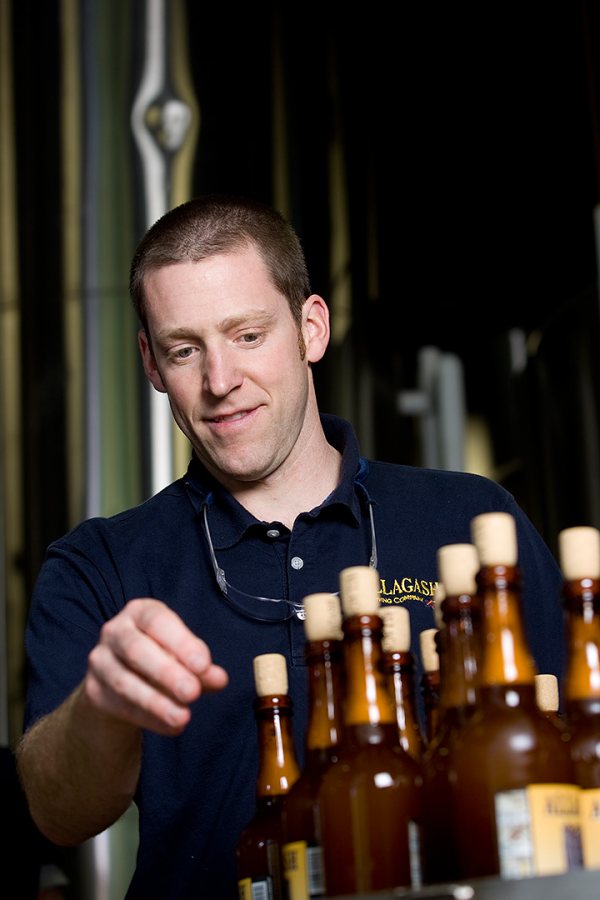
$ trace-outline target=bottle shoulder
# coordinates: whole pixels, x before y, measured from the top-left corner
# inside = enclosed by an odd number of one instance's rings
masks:
[[[257,834],[264,836],[271,836],[275,837],[278,833],[281,814],[283,794],[282,796],[263,797],[257,798],[254,814],[240,833],[239,843],[242,844],[255,839]]]
[[[371,780],[376,787],[389,787],[404,783],[418,783],[423,775],[420,763],[407,752],[399,743],[396,726],[392,726],[391,731],[386,728],[387,739],[372,741],[365,739],[365,729],[373,731],[373,726],[362,726],[361,740],[357,741],[348,740],[340,749],[339,758],[335,765],[330,765],[323,774],[322,785],[336,783],[357,783]]]

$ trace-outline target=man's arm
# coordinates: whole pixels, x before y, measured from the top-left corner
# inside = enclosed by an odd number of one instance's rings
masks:
[[[165,735],[176,735],[184,730],[191,717],[190,704],[205,691],[219,690],[227,684],[227,673],[213,664],[207,645],[192,633],[176,614],[160,601],[145,599],[130,601],[120,613],[103,626],[99,641],[88,657],[88,668],[84,680],[58,708],[35,723],[24,735],[17,750],[17,763],[32,815],[39,829],[53,842],[60,845],[75,845],[102,831],[120,817],[132,801],[139,776],[142,750],[142,729],[146,728]]]
[[[141,759],[141,728],[99,714],[85,697],[85,683],[81,683],[56,711],[41,719],[27,731],[16,750],[19,773],[27,795],[31,814],[39,829],[54,843],[67,846],[75,845],[98,833],[118,819],[131,803],[138,779]]]

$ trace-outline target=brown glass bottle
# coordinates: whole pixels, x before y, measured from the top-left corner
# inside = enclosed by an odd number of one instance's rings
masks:
[[[254,658],[254,672],[257,695],[254,706],[258,732],[259,752],[259,767],[256,785],[256,813],[240,834],[237,847],[237,869],[240,900],[252,900],[261,896],[282,900],[281,843],[281,801],[298,778],[300,773],[293,744],[292,723],[292,701],[288,694],[287,667],[285,657],[280,654],[262,654]]]
[[[450,776],[455,784],[454,827],[461,878],[499,875],[505,879],[562,873],[581,863],[579,797],[569,751],[558,730],[538,709],[535,692],[535,666],[526,640],[520,604],[520,572],[517,565],[517,540],[515,520],[508,513],[485,513],[472,521],[472,539],[478,551],[480,569],[477,578],[482,607],[482,631],[483,643],[477,708],[455,739],[451,749]]]
[[[324,773],[319,798],[319,807],[327,897],[421,884],[421,848],[422,779],[419,764],[400,746],[394,707],[382,667],[382,620],[379,614],[379,575],[373,568],[358,566],[343,570],[340,575],[340,594],[342,602],[346,683],[344,706],[344,737],[338,762]]]
[[[438,649],[438,639],[439,629],[435,628],[422,630],[419,636],[422,663],[423,669],[420,686],[425,710],[425,742],[429,743],[436,732],[439,720],[439,699],[441,678],[440,671],[440,661]]]
[[[437,553],[438,573],[444,589],[436,591],[436,621],[440,622],[439,634],[443,636],[443,651],[440,655],[440,671],[441,675],[438,728],[423,756],[422,763],[425,791],[424,850],[424,879],[429,883],[449,881],[458,878],[459,872],[453,820],[454,787],[449,776],[448,763],[452,745],[457,735],[476,709],[478,693],[477,680],[480,661],[480,604],[477,596],[476,575],[479,568],[479,562],[475,546],[471,544],[455,544],[442,546]]]
[[[575,777],[581,788],[581,808],[583,863],[586,868],[595,869],[600,868],[600,532],[595,528],[582,526],[563,530],[559,535],[559,556],[564,579],[563,591],[567,645],[567,660],[564,685],[565,718],[570,737],[570,749],[575,768]]]
[[[304,598],[306,646],[305,653],[308,671],[309,718],[306,735],[305,764],[301,775],[283,800],[281,823],[284,897],[288,900],[304,900],[325,895],[325,889],[318,812],[318,794],[323,775],[328,766],[336,762],[343,726],[342,704],[344,679],[341,608],[339,598],[330,594],[313,594]]]
[[[397,606],[382,607],[379,613],[383,622],[382,648],[383,652],[383,669],[387,676],[388,684],[394,701],[400,744],[415,760],[420,761],[424,746],[424,741],[418,716],[416,704],[415,666],[411,649],[410,615],[406,607]]]

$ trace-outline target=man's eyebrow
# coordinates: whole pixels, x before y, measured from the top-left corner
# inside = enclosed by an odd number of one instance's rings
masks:
[[[186,327],[178,327],[174,329],[165,329],[156,333],[154,339],[159,342],[163,342],[167,340],[191,339],[193,335],[193,329]]]
[[[224,332],[241,327],[246,327],[250,325],[262,325],[267,324],[275,318],[274,314],[270,311],[263,309],[256,309],[237,315],[233,315],[225,318],[218,322],[216,327],[218,331]],[[193,339],[197,336],[196,331],[192,326],[179,326],[173,329],[166,329],[156,334],[156,340],[160,342],[167,340],[178,340]]]
[[[259,308],[254,310],[247,311],[242,314],[229,316],[219,322],[217,328],[221,331],[225,331],[253,324],[266,324],[274,319],[274,315],[271,311]]]

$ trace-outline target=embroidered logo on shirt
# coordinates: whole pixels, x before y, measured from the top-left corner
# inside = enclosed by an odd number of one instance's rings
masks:
[[[435,590],[437,582],[406,576],[400,579],[392,579],[380,578],[380,600],[381,604],[396,605],[409,601],[419,602],[433,607]]]

